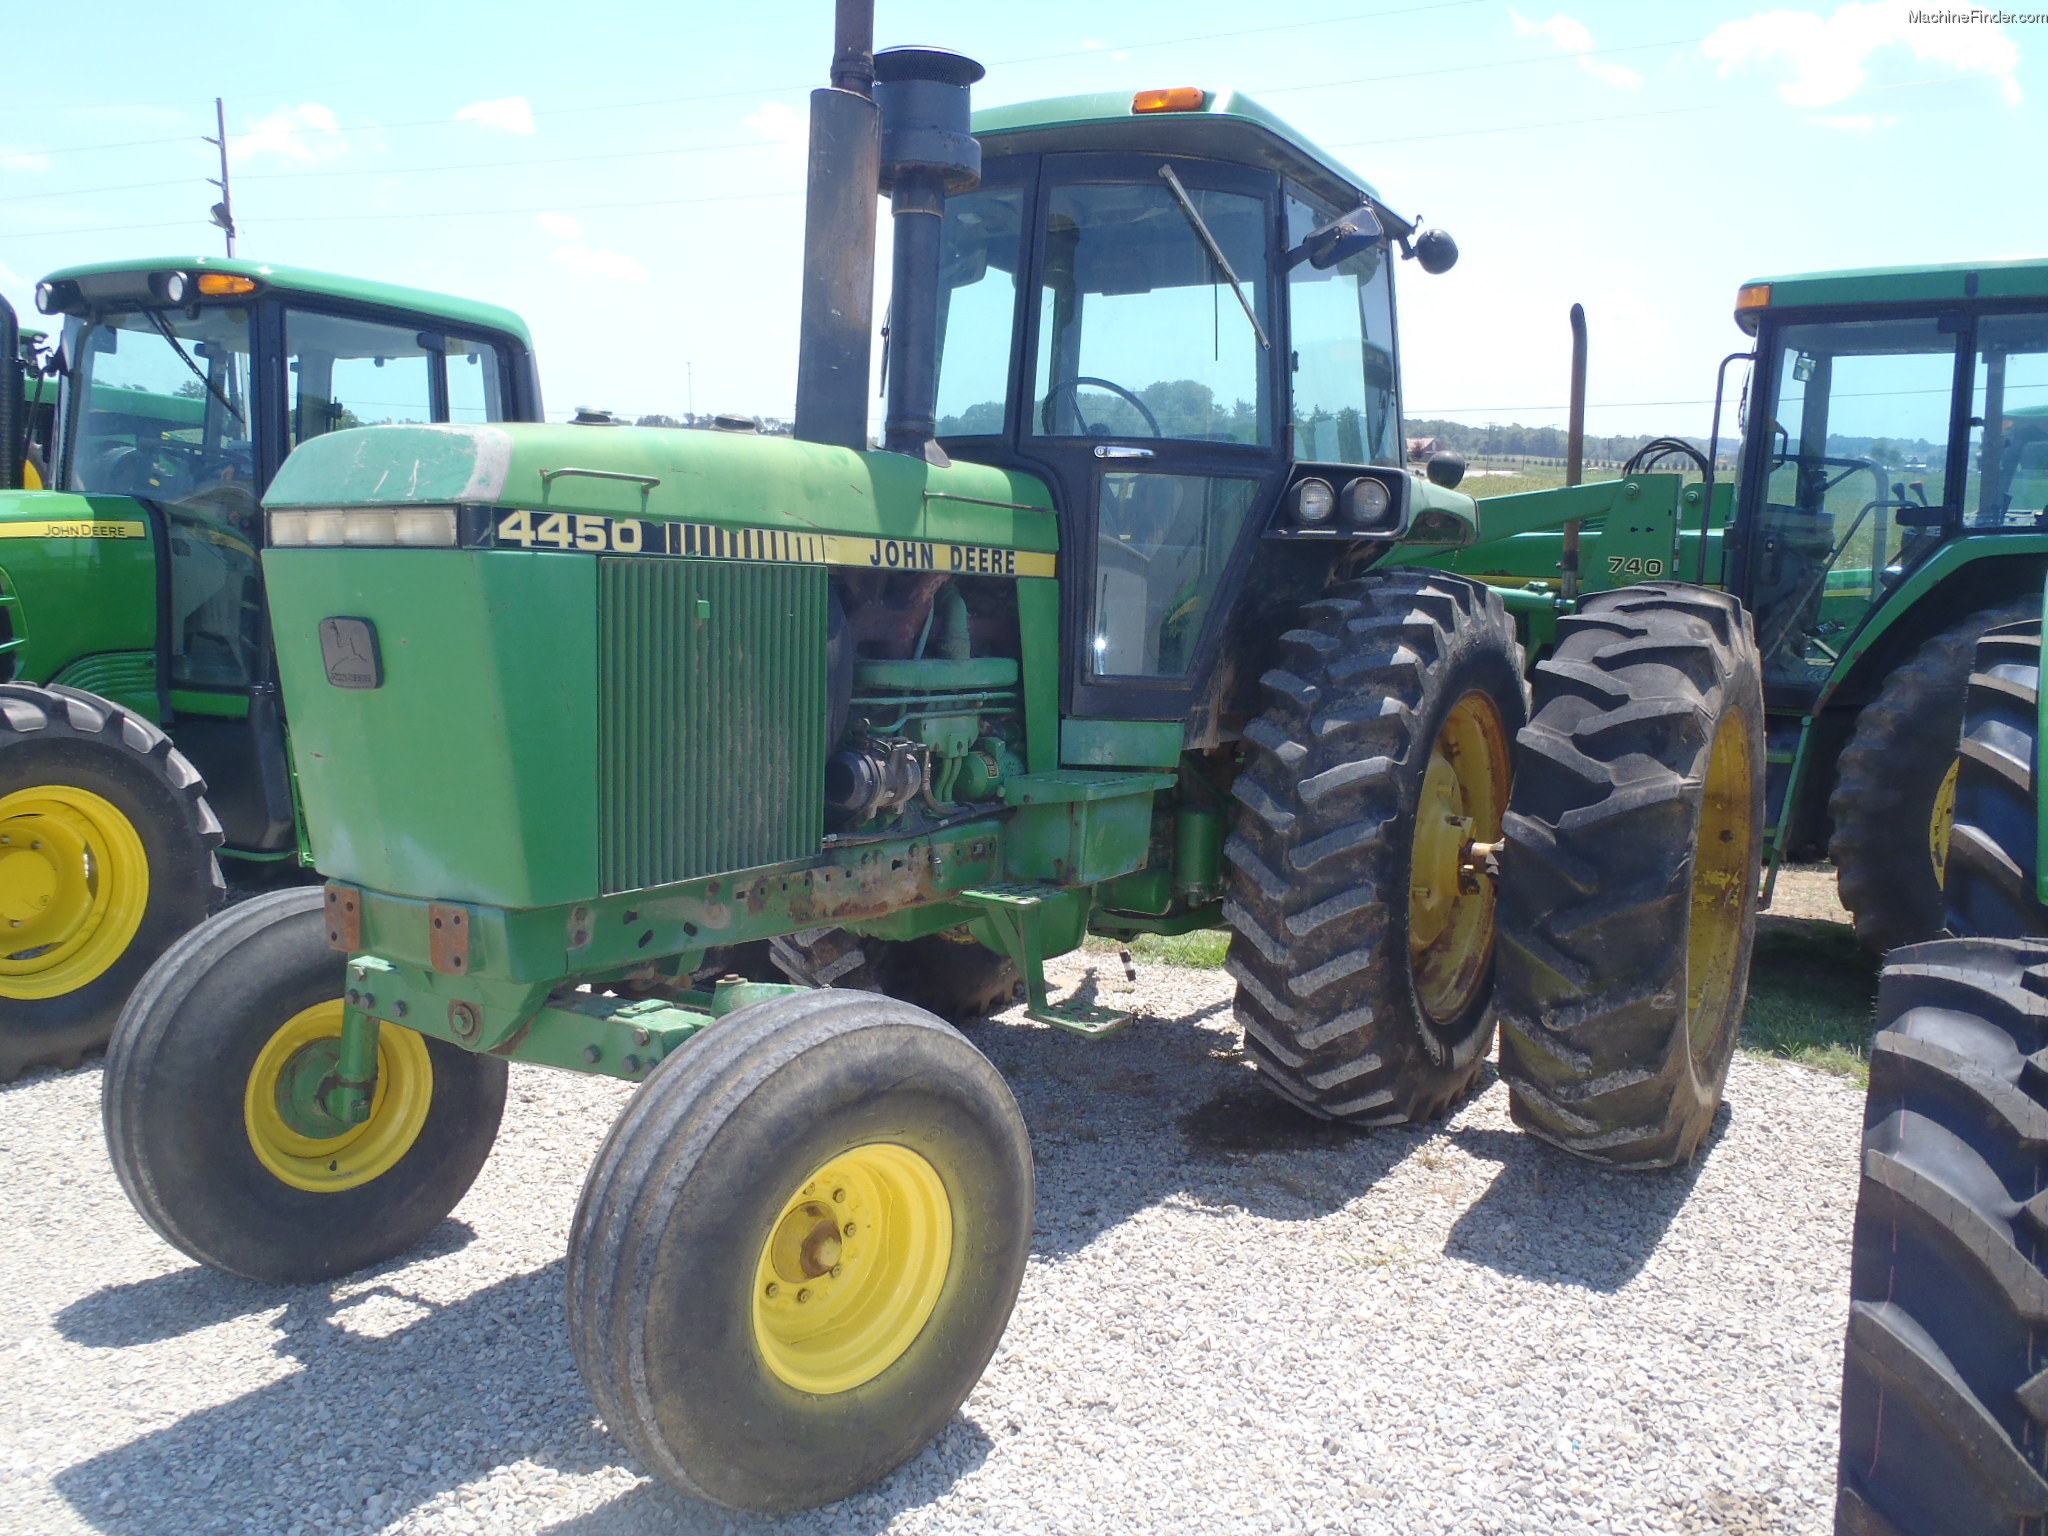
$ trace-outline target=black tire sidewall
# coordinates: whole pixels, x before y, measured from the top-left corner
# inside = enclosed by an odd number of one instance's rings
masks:
[[[229,910],[193,935],[163,963],[187,968],[183,986],[141,988],[110,1049],[109,1140],[130,1191],[159,1232],[188,1255],[214,1268],[264,1281],[309,1281],[344,1274],[403,1252],[441,1220],[473,1182],[494,1140],[505,1096],[506,1064],[424,1036],[435,1079],[428,1114],[415,1142],[391,1169],[368,1183],[337,1193],[308,1191],[285,1183],[261,1163],[248,1137],[244,1093],[257,1056],[276,1030],[296,1013],[342,995],[347,958],[328,947],[322,893],[315,888],[261,898],[271,919],[248,932],[256,903]],[[207,944],[216,929],[230,932],[230,943]]]
[[[866,1486],[917,1452],[953,1416],[1001,1340],[1028,1256],[1033,1208],[1029,1145],[1007,1089],[977,1052],[950,1031],[883,1023],[834,1035],[794,1055],[758,1083],[710,1137],[643,1250],[643,1273],[652,1272],[635,1312],[634,1378],[644,1371],[644,1423],[706,1495],[735,1507],[775,1511],[814,1506]],[[931,1317],[906,1353],[875,1379],[843,1393],[820,1397],[794,1390],[770,1372],[753,1336],[753,1289],[759,1257],[782,1207],[815,1169],[846,1150],[875,1141],[906,1145],[930,1162],[947,1186],[952,1211],[954,1259]]]

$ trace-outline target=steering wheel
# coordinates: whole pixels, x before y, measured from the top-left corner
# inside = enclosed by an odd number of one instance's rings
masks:
[[[1084,385],[1098,388],[1122,398],[1139,413],[1156,439],[1165,436],[1154,413],[1136,393],[1110,380],[1094,376],[1078,376],[1056,383],[1050,388],[1041,408],[1041,425],[1050,434],[1054,403],[1064,392],[1074,395],[1074,410],[1077,417],[1082,415],[1078,394],[1079,388]]]

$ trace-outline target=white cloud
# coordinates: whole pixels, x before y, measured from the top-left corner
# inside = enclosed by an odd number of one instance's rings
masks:
[[[331,108],[315,103],[307,103],[259,119],[248,133],[230,136],[230,158],[240,163],[267,153],[308,165],[334,160],[349,152],[349,144]]]
[[[1594,40],[1589,29],[1577,19],[1560,13],[1544,21],[1534,21],[1511,9],[1510,16],[1518,36],[1540,35],[1548,38],[1561,52],[1577,56],[1581,68],[1613,88],[1630,91],[1640,90],[1644,79],[1638,72],[1617,64],[1598,62],[1586,56],[1593,51]]]
[[[41,171],[49,169],[51,162],[47,154],[30,151],[13,151],[0,149],[0,169],[22,171]]]
[[[545,234],[563,243],[550,253],[551,260],[583,275],[635,282],[644,281],[648,275],[646,268],[638,260],[616,250],[592,247],[584,242],[582,224],[574,217],[551,211],[539,214],[536,221]]]
[[[454,116],[459,121],[473,121],[483,126],[521,135],[534,135],[536,128],[529,102],[523,95],[474,102],[459,109]]]
[[[2007,103],[2018,103],[2022,94],[2016,75],[2020,50],[1999,23],[1912,21],[1910,0],[1850,0],[1825,17],[1813,11],[1775,10],[1724,23],[1705,38],[1703,53],[1719,62],[1723,78],[1740,66],[1783,57],[1793,68],[1793,78],[1779,87],[1779,97],[1797,106],[1820,107],[1843,101],[1866,83],[1872,56],[1891,49],[1907,49],[1919,61],[1944,64],[1960,74],[1981,74],[1997,82]]]
[[[756,110],[741,119],[746,128],[766,139],[793,146],[808,146],[808,114],[800,114],[781,101],[766,101]]]

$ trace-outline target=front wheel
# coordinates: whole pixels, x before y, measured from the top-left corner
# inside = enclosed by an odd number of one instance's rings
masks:
[[[202,1264],[263,1282],[298,1282],[329,1278],[379,1262],[412,1247],[452,1210],[480,1171],[496,1136],[506,1094],[507,1065],[385,1021],[379,1028],[378,1080],[368,1121],[340,1133],[308,1121],[304,1101],[335,1068],[347,958],[328,947],[322,889],[298,888],[257,897],[221,913],[172,947],[138,986],[108,1046],[102,1110],[111,1161],[132,1204],[165,1240]]]
[[[1515,1120],[1531,1133],[1595,1162],[1655,1168],[1691,1159],[1705,1138],[1717,1109],[1742,1019],[1755,924],[1763,801],[1763,708],[1758,658],[1747,613],[1725,593],[1676,584],[1648,584],[1596,595],[1560,624],[1556,652],[1536,668],[1533,719],[1522,735],[1502,869],[1501,1062]]]
[[[1014,1099],[993,1066],[951,1027],[887,996],[826,990],[771,999],[730,1013],[651,1074],[614,1128],[588,1175],[570,1241],[567,1278],[571,1341],[581,1375],[604,1419],[647,1465],[684,1494],[743,1509],[776,1512],[812,1507],[849,1495],[910,1458],[944,1426],[975,1384],[1003,1334],[1022,1279],[1033,1227],[1032,1150]]]

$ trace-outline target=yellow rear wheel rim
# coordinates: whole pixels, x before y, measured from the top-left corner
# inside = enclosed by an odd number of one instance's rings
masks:
[[[71,785],[40,785],[0,796],[0,999],[42,1000],[74,992],[101,976],[127,952],[139,929],[149,902],[150,876],[146,849],[134,825],[118,807],[97,794]]]
[[[1417,998],[1432,1023],[1448,1026],[1465,1013],[1483,986],[1494,947],[1496,888],[1479,845],[1499,843],[1511,780],[1511,758],[1505,726],[1491,697],[1475,690],[1458,699],[1432,745],[1414,820],[1409,916],[1411,969]]]
[[[289,1124],[280,1098],[287,1069],[302,1052],[332,1048],[341,1035],[344,1005],[339,998],[300,1011],[276,1031],[257,1056],[244,1092],[245,1125],[252,1148],[266,1169],[293,1188],[320,1193],[338,1192],[362,1186],[388,1172],[412,1147],[426,1123],[433,1095],[433,1065],[424,1040],[418,1033],[385,1021],[379,1025],[377,1078],[369,1120],[338,1136],[321,1138],[304,1135]]]
[[[1960,763],[1960,758],[1952,761],[1938,786],[1931,811],[1929,829],[1929,851],[1937,885],[1945,889],[1946,868],[1954,822]]]
[[[818,1168],[783,1205],[758,1258],[753,1295],[755,1342],[770,1371],[791,1388],[819,1395],[845,1392],[875,1378],[901,1358],[929,1321],[951,1267],[954,1231],[950,1198],[936,1168],[919,1153],[895,1143],[869,1143],[840,1154]]]
[[[1696,1052],[1711,1047],[1729,1002],[1745,938],[1745,921],[1755,882],[1754,768],[1752,735],[1746,716],[1731,713],[1721,721],[1710,752],[1692,877],[1688,961],[1688,1022]]]

